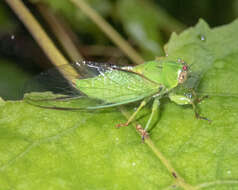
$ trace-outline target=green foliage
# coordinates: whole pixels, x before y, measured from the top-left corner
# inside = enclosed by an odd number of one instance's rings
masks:
[[[140,46],[147,51],[147,54],[149,54],[150,59],[157,55],[163,55],[163,51],[161,46],[162,42],[162,37],[159,31],[159,27],[158,16],[156,10],[151,7],[150,4],[146,4],[145,2],[141,2],[122,0],[123,1],[118,1],[118,12],[120,17],[123,22],[126,31],[129,33],[130,37],[137,41]]]
[[[210,124],[205,121],[195,119],[191,108],[180,106],[170,102],[166,99],[162,102],[159,117],[154,122],[155,126],[151,132],[151,140],[155,143],[155,148],[150,143],[142,145],[140,137],[132,126],[119,129],[114,128],[117,123],[125,122],[126,118],[116,108],[94,113],[50,110],[32,106],[23,102],[10,102],[0,103],[0,185],[2,189],[148,189],[199,189],[203,188],[210,189],[238,189],[238,115],[237,111],[238,105],[238,99],[235,95],[238,91],[237,82],[238,78],[237,74],[238,52],[237,40],[238,20],[224,27],[210,29],[204,21],[200,21],[196,26],[185,31],[179,35],[173,34],[167,46],[168,60],[176,60],[180,58],[193,65],[200,71],[205,71],[199,90],[227,94],[231,92],[234,96],[212,96],[199,104],[201,114],[214,121]],[[138,122],[144,126],[151,110],[147,106],[138,117]],[[171,174],[171,170],[176,171],[177,178]],[[133,106],[128,107],[129,112],[133,112]],[[155,155],[152,151],[157,151]]]
[[[60,15],[66,18],[68,23],[70,23],[70,24],[75,31],[81,33],[91,34],[91,38],[100,43],[107,41],[106,37],[96,25],[84,14],[75,7],[70,1],[66,0],[41,0],[49,6]],[[111,10],[112,6],[110,2],[111,1],[105,0],[107,1],[95,0],[86,0],[90,5],[94,9],[101,15],[105,17],[108,16]]]
[[[30,79],[33,76],[31,76],[22,70],[20,67],[9,61],[3,60],[5,59],[0,59],[0,69],[1,73],[0,78],[0,87],[1,91],[0,92],[0,96],[5,99],[10,99],[14,100],[23,98],[22,97],[22,92],[21,93],[22,87],[26,81]],[[8,76],[10,75],[11,77]]]
[[[13,24],[15,24],[11,19],[10,15],[9,14],[5,8],[1,3],[0,6],[0,22],[1,30],[0,30],[1,32],[5,32],[7,31],[9,32],[15,29],[16,26]]]
[[[152,59],[156,56],[162,56],[164,53],[162,47],[163,43],[163,34],[160,30],[169,31],[179,31],[185,27],[180,23],[171,17],[161,8],[150,1],[145,1],[129,0],[131,1],[124,0],[120,0],[117,4],[117,8],[119,17],[124,26],[125,30],[128,34],[141,48],[144,55],[147,59]]]

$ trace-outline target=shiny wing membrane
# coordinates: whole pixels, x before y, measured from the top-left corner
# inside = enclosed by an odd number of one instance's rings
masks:
[[[29,103],[37,106],[51,109],[74,110],[97,109],[115,106],[137,101],[153,95],[159,91],[159,84],[156,83],[137,73],[130,71],[130,67],[120,67],[106,63],[98,63],[86,61],[81,62],[77,62],[71,65],[66,65],[43,72],[25,85],[25,95],[24,99]],[[74,72],[72,72],[72,68],[74,68]]]

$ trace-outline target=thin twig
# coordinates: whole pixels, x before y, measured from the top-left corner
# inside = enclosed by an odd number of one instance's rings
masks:
[[[175,169],[170,162],[156,146],[152,140],[147,133],[145,137],[143,140],[148,146],[156,156],[162,163],[167,169],[171,175],[172,176],[174,177],[175,183],[177,185],[181,187],[186,190],[197,190],[193,186],[185,182],[184,178],[181,176],[179,174]],[[129,118],[129,112],[123,107],[121,107],[120,110],[125,117],[128,118]],[[137,125],[136,125],[133,123],[131,124],[135,126],[137,132],[138,132],[140,136],[144,135],[144,134],[137,130]]]
[[[83,0],[70,0],[70,1],[83,11],[85,15],[86,15],[108,36],[124,53],[136,64],[142,64],[144,61],[142,57],[132,48],[128,42],[124,40],[116,30],[109,24],[105,21],[103,17],[102,17],[93,9]]]
[[[64,23],[60,20],[50,11],[48,7],[41,3],[36,3],[36,5],[38,9],[49,25],[57,38],[57,39],[68,55],[70,57],[71,61],[76,61],[81,60],[83,59],[79,52],[79,51],[71,38],[65,28]]]
[[[68,62],[65,58],[60,52],[54,44],[53,42],[47,35],[43,29],[28,9],[21,0],[5,0],[6,2],[12,9],[19,18],[24,24],[31,34],[38,44],[42,49],[50,60],[55,66],[58,66],[68,64]],[[69,71],[73,74],[75,74],[76,70],[75,72],[73,68]],[[65,78],[69,79],[67,76]],[[65,76],[63,72],[62,74]]]

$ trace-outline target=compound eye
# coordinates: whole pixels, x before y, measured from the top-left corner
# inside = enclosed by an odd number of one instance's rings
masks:
[[[188,67],[187,66],[183,66],[182,70],[183,68],[183,71],[187,71],[188,69]]]

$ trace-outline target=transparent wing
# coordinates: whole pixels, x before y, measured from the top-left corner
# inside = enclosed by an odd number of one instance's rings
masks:
[[[106,63],[100,63],[81,61],[83,62],[78,62],[71,65],[67,65],[52,69],[42,73],[29,82],[25,85],[24,92],[27,93],[24,98],[28,103],[42,107],[56,109],[68,109],[72,110],[83,109],[96,109],[115,106],[132,102],[137,101],[154,94],[158,91],[158,87],[159,85],[143,76],[133,72],[127,67],[120,67]]]

